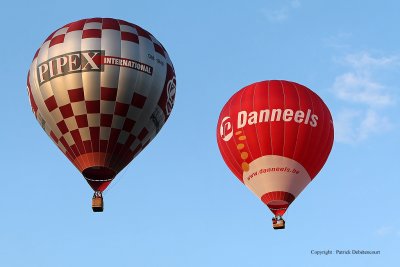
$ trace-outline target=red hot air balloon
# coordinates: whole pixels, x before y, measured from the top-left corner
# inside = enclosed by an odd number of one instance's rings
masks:
[[[282,217],[290,205],[307,185],[314,179],[325,163],[332,148],[334,137],[333,121],[329,110],[319,96],[305,86],[293,82],[276,80],[255,83],[245,87],[233,95],[223,108],[218,121],[217,134],[217,140],[220,151],[224,160],[230,169],[237,177],[244,184],[266,204],[275,216],[273,225],[275,229],[284,228],[284,221]]]
[[[103,207],[101,194],[120,171],[145,148],[160,130],[168,118],[174,105],[176,82],[174,68],[166,51],[159,41],[151,34],[137,25],[121,20],[109,18],[89,18],[70,23],[54,31],[44,42],[35,54],[28,75],[27,84],[29,97],[33,112],[40,125],[58,147],[83,175],[95,192],[93,200],[93,211],[102,211]]]

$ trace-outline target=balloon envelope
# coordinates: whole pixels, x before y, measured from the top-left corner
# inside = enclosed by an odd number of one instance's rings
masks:
[[[319,96],[304,86],[293,82],[276,80],[255,83],[245,87],[232,96],[222,109],[218,122],[217,131],[217,140],[220,151],[224,160],[232,172],[269,207],[275,215],[283,215],[289,206],[300,193],[313,179],[325,164],[333,144],[334,134],[332,118],[328,108]]]
[[[151,34],[137,25],[121,20],[109,18],[90,18],[70,23],[54,31],[44,42],[35,54],[28,74],[27,85],[31,106],[36,118],[41,126],[59,148],[84,176],[94,191],[103,191],[117,174],[154,138],[168,118],[174,104],[176,83],[173,65],[166,51],[159,41]]]

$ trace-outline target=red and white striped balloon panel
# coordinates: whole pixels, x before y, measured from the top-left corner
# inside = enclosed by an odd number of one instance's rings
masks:
[[[92,18],[77,21],[66,25],[53,32],[44,42],[36,53],[29,70],[27,83],[31,106],[38,122],[59,148],[84,176],[94,190],[103,191],[117,174],[154,138],[168,118],[174,104],[176,83],[173,65],[167,53],[159,41],[152,35],[137,25],[121,20],[106,18]]]

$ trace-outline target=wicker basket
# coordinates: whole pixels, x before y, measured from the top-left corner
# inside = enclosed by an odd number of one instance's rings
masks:
[[[101,197],[96,197],[92,198],[92,208],[94,212],[103,212],[104,206],[103,198]]]

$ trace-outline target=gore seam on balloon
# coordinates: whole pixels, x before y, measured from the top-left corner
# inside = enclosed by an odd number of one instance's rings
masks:
[[[257,88],[258,83],[254,86],[253,90],[252,103],[252,109],[255,110],[255,94],[256,96],[255,92]],[[258,149],[260,153],[259,154],[261,157],[262,153],[261,147],[260,145],[258,135],[257,125],[255,125],[255,132],[257,137],[257,141]],[[252,159],[253,161],[253,158]]]
[[[118,88],[120,83],[121,75],[121,67],[117,67],[118,73],[118,80],[115,88],[113,87],[117,92],[116,91],[115,101],[111,104],[113,104],[113,110],[111,122],[111,128],[109,137],[107,140],[106,150],[105,150],[108,155],[108,157],[106,157],[106,160],[105,165],[111,166],[112,157],[115,147],[118,141],[119,136],[122,131],[119,131],[118,135],[116,139],[115,144],[111,144],[115,146],[111,148],[113,150],[109,152],[110,148],[110,139],[112,134],[112,129],[113,129],[112,125],[113,121],[115,118],[115,112],[116,104],[118,97]],[[113,42],[118,42],[119,44],[119,57],[122,57],[122,43],[120,25],[117,19],[117,22],[119,26],[119,31],[118,29],[119,35],[119,39],[118,41],[114,39],[113,38]],[[101,96],[100,94],[100,106],[102,102]],[[104,20],[103,18],[102,23],[102,27],[103,29]],[[113,29],[113,31],[118,31],[114,29]],[[107,104],[109,104],[108,102],[107,100]],[[105,102],[104,99],[103,102]],[[116,55],[111,55],[114,56]],[[101,111],[101,106],[100,109]]]
[[[297,128],[297,132],[296,137],[295,144],[292,157],[293,159],[296,153],[297,146],[299,138],[299,134],[301,125],[299,124]],[[298,101],[298,109],[301,110],[302,110],[301,105],[301,101],[297,85],[296,83],[293,83],[293,85],[296,90],[297,97]]]
[[[283,156],[285,156],[285,143],[286,137],[285,139],[286,135],[285,136],[286,132],[285,129],[286,131],[287,121],[286,123],[283,119],[283,145],[282,149],[283,153]],[[284,85],[282,81],[280,81],[283,97],[283,105],[284,109],[282,110],[286,110],[286,97],[284,87]],[[283,114],[282,115],[283,117]]]
[[[244,110],[243,105],[243,95],[248,92],[246,91],[250,88],[248,87],[246,87],[243,91],[240,97],[240,110]],[[248,151],[250,155],[251,160],[252,159],[254,158],[249,148],[249,145],[247,137],[244,141],[246,144],[247,149],[248,147]],[[245,131],[245,127],[244,127],[240,130],[242,131],[244,136],[248,136],[247,135]]]
[[[272,128],[270,124],[269,126],[269,132],[270,140],[271,154],[275,154],[273,152],[273,143],[272,136],[273,138],[272,132]],[[270,103],[270,87],[271,81],[269,81],[267,82],[268,98],[268,102],[267,100],[268,105],[268,109],[271,110]]]

